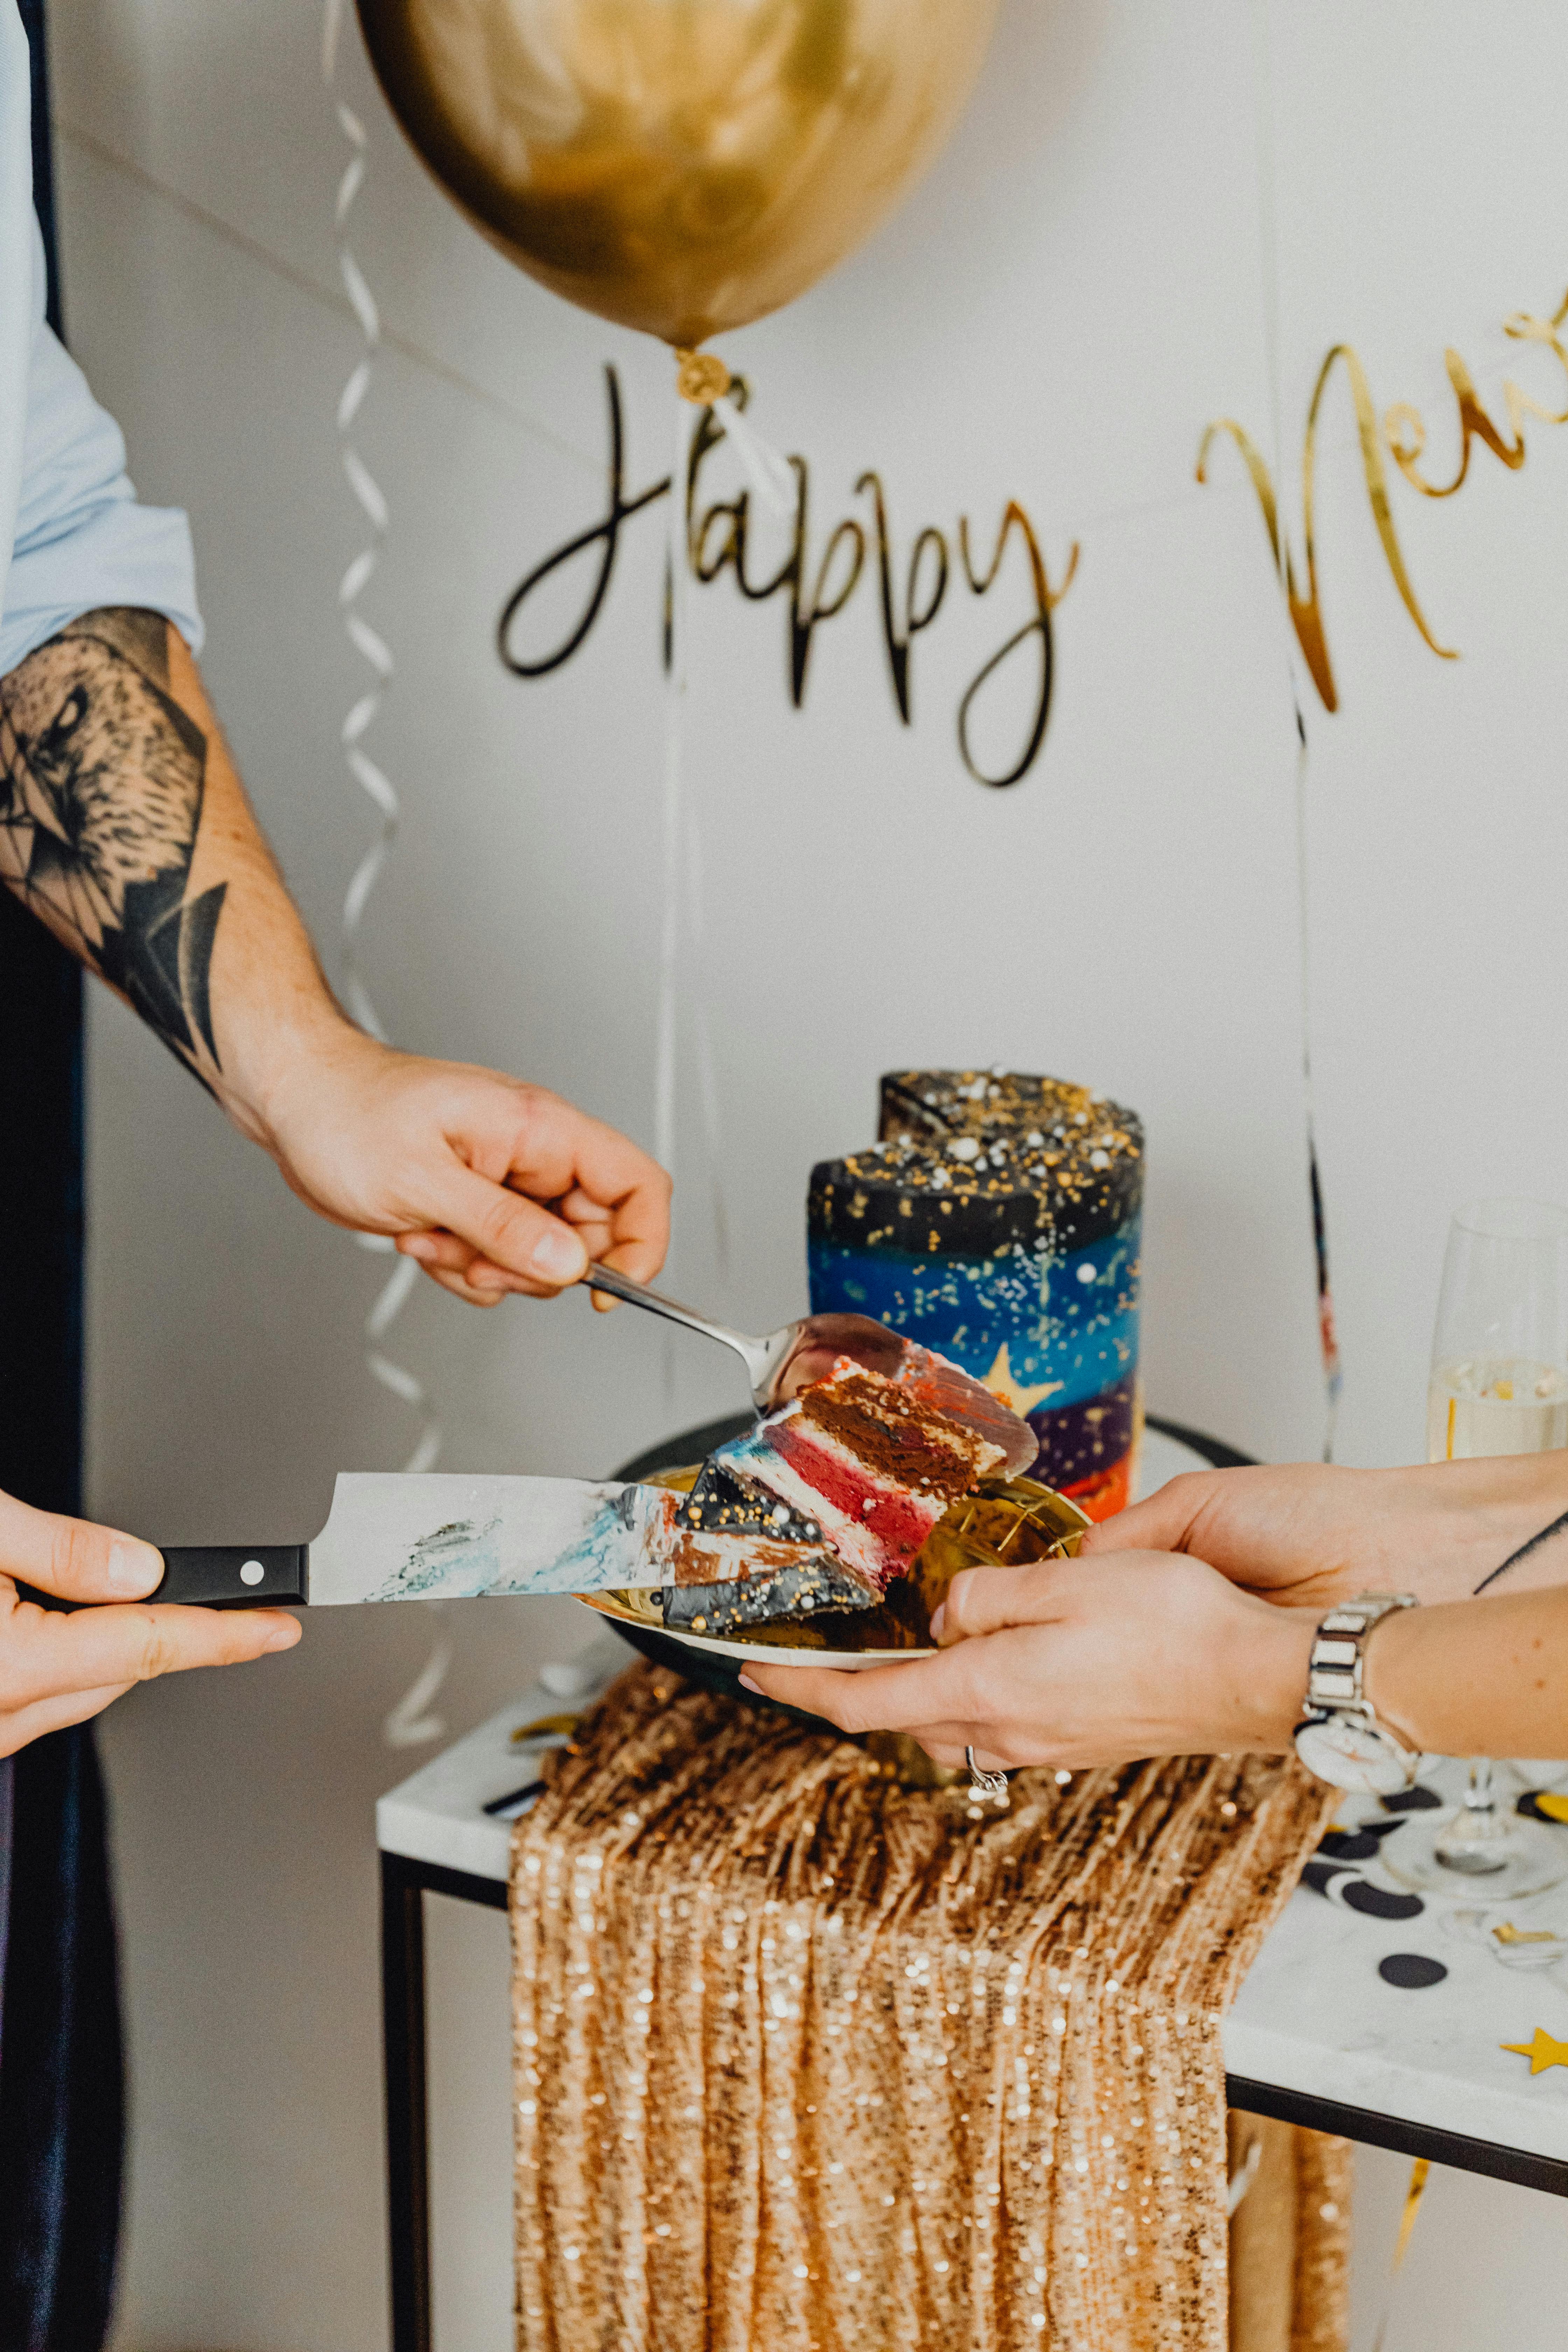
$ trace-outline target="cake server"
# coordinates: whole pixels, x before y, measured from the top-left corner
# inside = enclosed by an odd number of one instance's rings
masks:
[[[899,1382],[932,1409],[968,1426],[1003,1451],[998,1475],[1016,1477],[1032,1468],[1040,1448],[1035,1431],[980,1383],[942,1357],[868,1318],[847,1314],[813,1314],[758,1338],[733,1330],[641,1286],[610,1266],[594,1264],[583,1278],[584,1285],[673,1321],[723,1344],[742,1358],[751,1378],[752,1401],[761,1412],[770,1410],[830,1372],[835,1362],[847,1356],[865,1369]]]
[[[574,1593],[667,1584],[671,1511],[681,1498],[658,1486],[539,1476],[340,1473],[327,1525],[309,1544],[162,1548],[166,1569],[151,1600],[221,1606],[324,1605],[448,1598]]]

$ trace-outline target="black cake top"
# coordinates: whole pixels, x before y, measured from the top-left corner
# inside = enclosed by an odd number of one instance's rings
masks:
[[[882,1079],[882,1141],[814,1170],[808,1197],[808,1233],[813,1241],[917,1255],[990,1256],[1012,1248],[1068,1250],[1080,1247],[1122,1226],[1142,1204],[1143,1132],[1136,1114],[1088,1089],[1052,1078],[994,1071],[893,1072]]]

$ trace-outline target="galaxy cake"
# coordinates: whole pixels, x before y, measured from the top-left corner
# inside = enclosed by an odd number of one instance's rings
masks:
[[[892,1578],[905,1573],[952,1500],[967,1492],[1001,1462],[1003,1450],[970,1426],[936,1412],[905,1385],[844,1360],[787,1404],[707,1457],[691,1494],[679,1499],[671,1582],[663,1591],[665,1622],[671,1629],[718,1634],[794,1612],[875,1606]]]
[[[1141,1419],[1137,1361],[1143,1136],[1137,1116],[1103,1097],[1053,1078],[995,1071],[892,1072],[881,1080],[880,1140],[874,1147],[814,1169],[806,1208],[812,1311],[861,1313],[881,1321],[955,1362],[1026,1419],[1040,1441],[1033,1475],[1101,1519],[1129,1501]]]

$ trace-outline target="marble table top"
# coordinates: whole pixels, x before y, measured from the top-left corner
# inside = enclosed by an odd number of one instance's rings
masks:
[[[1364,1916],[1303,1886],[1292,1897],[1245,1983],[1223,2030],[1227,2070],[1251,2081],[1545,2158],[1568,2161],[1568,2063],[1531,2074],[1530,2059],[1500,2045],[1532,2042],[1540,2027],[1568,2053],[1568,1881],[1545,1895],[1474,1916],[1482,1895],[1468,1892],[1458,1902],[1427,1896],[1421,1916],[1393,1921]],[[629,1650],[602,1622],[572,1658],[543,1667],[539,1684],[379,1800],[376,1832],[382,1851],[503,1884],[508,1874],[511,1820],[486,1814],[484,1806],[528,1786],[550,1734],[522,1748],[512,1742],[518,1727],[591,1704],[632,1659]],[[1141,1482],[1147,1492],[1181,1469],[1204,1465],[1179,1442],[1149,1432]],[[1421,1956],[1447,1970],[1442,1980],[1407,1990],[1381,1978],[1378,1964],[1394,1954]],[[1562,1958],[1543,1944],[1513,1944],[1503,1960],[1489,1928],[1504,1916],[1521,1930],[1552,1930],[1564,1938]],[[1346,1826],[1381,1814],[1376,1800],[1346,1799],[1336,1818]],[[1425,1777],[1447,1797],[1458,1797],[1463,1768],[1446,1764]],[[1371,1885],[1405,1892],[1376,1861],[1353,1865]]]

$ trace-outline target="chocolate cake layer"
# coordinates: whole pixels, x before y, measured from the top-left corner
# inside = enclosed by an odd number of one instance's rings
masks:
[[[951,1497],[965,1491],[981,1473],[983,1453],[995,1453],[951,1423],[939,1422],[889,1381],[853,1373],[806,1389],[800,1397],[800,1417],[840,1442],[865,1466],[900,1487],[924,1489]]]

